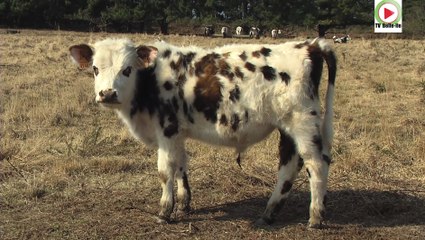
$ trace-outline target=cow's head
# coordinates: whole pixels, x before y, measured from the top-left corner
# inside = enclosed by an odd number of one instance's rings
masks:
[[[157,54],[157,48],[150,46],[140,46],[136,47],[130,40],[122,39],[107,39],[98,42],[91,46],[84,44],[71,46],[69,50],[73,60],[82,69],[92,67],[95,80],[95,100],[103,106],[111,108],[119,108],[121,104],[128,104],[133,99],[135,84],[137,77],[137,71],[151,66],[156,58]]]

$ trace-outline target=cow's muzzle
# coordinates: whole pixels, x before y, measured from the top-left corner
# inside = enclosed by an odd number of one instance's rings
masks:
[[[118,98],[117,91],[112,89],[107,89],[109,90],[103,90],[99,92],[99,97],[97,100],[98,103],[107,104],[119,104]]]

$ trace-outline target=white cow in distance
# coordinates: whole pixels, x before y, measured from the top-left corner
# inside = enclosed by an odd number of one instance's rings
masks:
[[[192,46],[180,47],[163,42],[136,44],[126,39],[105,39],[92,45],[82,44],[71,46],[69,50],[71,55],[80,68],[93,68],[95,100],[98,104],[114,110],[135,137],[144,143],[158,149],[158,174],[162,189],[158,222],[162,223],[170,221],[174,207],[174,183],[177,182],[177,213],[184,215],[190,211],[191,193],[188,178],[188,164],[184,140],[191,138],[212,144],[234,148],[237,153],[242,153],[250,146],[264,139],[276,129],[280,132],[278,180],[264,212],[256,223],[260,225],[271,223],[288,196],[300,169],[305,166],[309,178],[311,195],[309,227],[318,228],[322,226],[327,188],[328,169],[331,161],[330,151],[332,139],[333,99],[336,71],[336,60],[334,52],[324,39],[316,39],[311,42],[289,42],[277,45],[265,44],[235,44],[209,49]],[[323,120],[319,98],[319,87],[324,60],[328,66],[329,74]]]

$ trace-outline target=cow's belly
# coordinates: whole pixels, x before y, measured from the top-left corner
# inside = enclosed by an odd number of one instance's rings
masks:
[[[264,139],[276,128],[271,125],[259,124],[247,124],[241,128],[235,131],[230,128],[224,128],[224,127],[211,124],[206,124],[208,125],[194,127],[188,130],[188,137],[194,139],[207,143],[215,145],[231,147],[236,149],[237,151],[242,152],[251,145],[252,145]]]

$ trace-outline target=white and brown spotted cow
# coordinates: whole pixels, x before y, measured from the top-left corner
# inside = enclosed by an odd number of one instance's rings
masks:
[[[72,46],[70,52],[74,60],[83,68],[92,65],[94,72],[96,101],[101,105],[115,110],[134,136],[147,144],[158,148],[158,170],[163,192],[160,202],[159,222],[165,222],[169,220],[174,207],[173,190],[174,181],[177,180],[177,212],[182,213],[188,212],[190,208],[191,193],[188,182],[185,138],[196,139],[213,144],[231,147],[240,153],[244,151],[251,145],[267,137],[273,130],[278,129],[280,133],[278,182],[264,212],[257,224],[271,223],[287,197],[300,169],[305,165],[308,173],[311,191],[311,198],[309,227],[321,227],[324,212],[332,135],[332,107],[336,69],[336,61],[334,53],[324,39],[317,39],[312,42],[292,42],[276,45],[230,45],[212,49],[205,49],[194,47],[177,47],[164,42],[158,42],[151,45],[136,46],[129,40],[108,39],[95,43],[92,47],[84,44]],[[324,117],[322,122],[318,90],[324,59],[328,63],[329,76]]]

